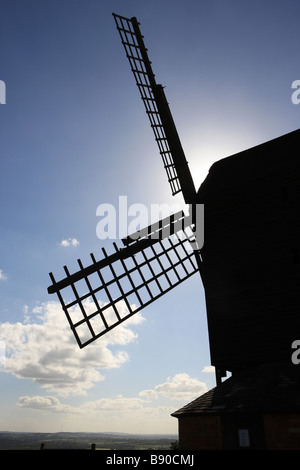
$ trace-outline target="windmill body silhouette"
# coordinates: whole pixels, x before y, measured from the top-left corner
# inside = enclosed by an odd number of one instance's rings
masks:
[[[123,239],[121,248],[113,242],[113,253],[109,254],[103,249],[99,260],[91,253],[91,264],[85,267],[78,259],[78,271],[71,273],[65,265],[65,278],[57,282],[50,272],[52,284],[48,289],[49,294],[56,293],[80,348],[84,347],[100,337],[195,274],[200,272],[205,291],[210,345],[211,361],[216,369],[217,384],[228,371],[234,372],[258,363],[288,359],[295,329],[299,326],[297,285],[299,281],[297,242],[300,234],[294,222],[299,209],[299,162],[292,147],[299,142],[299,132],[280,138],[214,164],[197,193],[162,85],[157,84],[139,26],[137,19],[113,15],[128,59],[149,118],[173,195],[182,192],[184,202],[190,206],[189,215],[179,212]],[[197,217],[198,211],[202,215],[205,204],[205,243],[201,237],[203,217]],[[282,199],[279,213],[277,192],[281,194]],[[286,256],[290,249],[291,259]],[[293,197],[287,196],[293,190]]]

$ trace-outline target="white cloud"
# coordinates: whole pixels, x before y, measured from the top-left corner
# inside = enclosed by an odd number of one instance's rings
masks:
[[[105,417],[105,413],[109,416],[131,415],[135,413],[143,411],[147,412],[154,409],[152,408],[148,401],[135,397],[124,397],[120,395],[116,397],[107,397],[98,399],[98,400],[86,402],[76,408],[65,404],[62,404],[58,398],[53,396],[32,396],[34,397],[25,396],[19,397],[18,406],[33,409],[40,411],[52,411],[70,413],[81,413],[85,416],[99,414],[101,418]],[[161,409],[166,407],[157,407]]]
[[[191,400],[201,395],[207,391],[207,387],[205,383],[191,377],[185,373],[177,373],[173,378],[168,377],[166,382],[156,386],[154,391],[158,394],[162,394],[163,396],[173,400]]]
[[[127,362],[129,358],[127,353],[123,350],[112,352],[109,345],[125,345],[133,341],[137,335],[127,326],[134,323],[143,321],[143,317],[139,316],[130,322],[130,320],[110,332],[104,337],[103,341],[99,340],[91,344],[85,349],[79,349],[58,302],[47,302],[34,309],[34,319],[29,317],[28,308],[24,310],[26,323],[1,323],[0,328],[0,339],[5,342],[6,350],[6,359],[3,371],[10,373],[20,378],[33,380],[44,388],[61,396],[76,395],[84,395],[97,382],[104,380],[103,374],[98,372],[107,369],[116,368]]]
[[[60,246],[65,247],[73,246],[75,247],[79,245],[79,241],[75,238],[72,238],[68,237],[70,238],[64,239],[59,243]]]
[[[30,408],[41,411],[49,411],[61,413],[77,413],[80,411],[75,408],[65,404],[61,404],[57,397],[49,396],[36,396],[32,397],[24,396],[23,397],[19,397],[18,406],[26,408]]]
[[[0,270],[0,281],[3,281],[7,279],[7,276],[1,268]]]
[[[4,341],[0,340],[0,368],[5,362],[5,345]]]
[[[157,392],[156,394],[155,390],[144,390],[140,392],[139,391],[139,396],[140,396],[146,400],[150,400],[157,399],[158,397]]]
[[[215,373],[215,367],[213,366],[205,366],[202,371],[202,372],[207,373]]]

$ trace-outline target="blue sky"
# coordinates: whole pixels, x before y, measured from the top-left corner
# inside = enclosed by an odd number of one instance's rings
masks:
[[[118,206],[119,196],[127,196],[128,204],[181,203],[181,196],[172,198],[159,155],[111,13],[138,17],[158,83],[163,84],[192,173],[198,187],[214,161],[297,129],[299,125],[300,107],[292,103],[292,81],[300,79],[297,49],[299,42],[299,1],[189,0],[118,0],[0,0],[0,79],[6,83],[6,105],[0,105],[0,186],[1,208],[0,245],[0,341],[5,350],[5,359],[0,371],[0,430],[33,431],[101,431],[177,433],[177,421],[169,414],[215,385],[214,374],[209,371],[210,362],[204,297],[201,281],[197,275],[152,305],[108,337],[80,351],[75,342],[55,298],[47,293],[50,270],[59,278],[63,265],[74,266],[77,258],[88,259],[91,252],[98,253],[102,245],[109,249],[111,241],[100,241],[96,235],[96,209],[100,204],[109,203]],[[75,243],[61,243],[74,238]]]

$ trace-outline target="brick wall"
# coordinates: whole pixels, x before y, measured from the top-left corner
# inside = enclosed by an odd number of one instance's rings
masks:
[[[264,423],[266,443],[266,448],[270,450],[274,450],[278,449],[283,450],[292,450],[296,449],[300,450],[300,414],[278,414],[274,415],[268,414],[264,416]]]
[[[223,449],[222,425],[222,420],[221,416],[213,416],[203,415],[201,416],[179,417],[179,437],[180,449],[185,450],[219,450]],[[265,446],[266,450],[300,450],[300,414],[267,414],[263,416],[263,431],[265,439]]]
[[[179,422],[179,435],[180,449],[185,450],[219,450],[223,448],[222,439],[222,429],[220,416],[200,416],[198,417],[194,416],[192,417],[180,417]]]

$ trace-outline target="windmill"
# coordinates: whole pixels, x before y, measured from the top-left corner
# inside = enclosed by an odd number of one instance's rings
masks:
[[[187,216],[182,210],[123,239],[120,247],[113,242],[113,254],[108,254],[104,248],[99,260],[91,253],[91,262],[87,267],[78,259],[78,271],[71,273],[64,265],[65,277],[58,282],[50,272],[51,284],[47,289],[50,294],[56,293],[80,348],[86,346],[117,326],[195,274],[200,272],[205,291],[211,359],[215,367],[218,385],[227,371],[235,372],[255,364],[288,359],[296,328],[300,327],[297,288],[299,281],[299,262],[298,247],[299,231],[294,224],[299,208],[299,157],[291,150],[299,140],[299,131],[215,163],[197,193],[162,86],[157,84],[139,26],[136,18],[127,18],[113,14],[119,33],[154,134],[173,195],[181,192],[185,203],[191,208]],[[205,207],[205,244],[203,240],[203,203]]]

